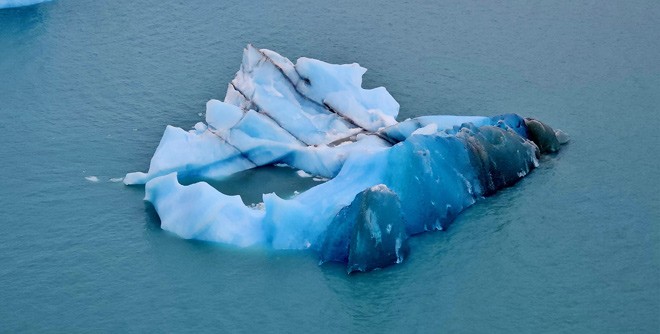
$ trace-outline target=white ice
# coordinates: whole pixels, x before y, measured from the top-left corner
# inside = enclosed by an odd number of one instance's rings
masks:
[[[174,172],[204,178],[218,179],[246,169],[268,164],[286,164],[315,176],[330,178],[336,175],[347,157],[353,152],[372,151],[391,146],[375,131],[385,126],[394,125],[399,106],[392,96],[382,87],[369,90],[361,88],[361,76],[367,70],[356,64],[334,65],[303,57],[295,64],[273,51],[255,48],[249,45],[245,50],[241,67],[228,89],[224,102],[212,100],[207,103],[205,124],[198,124],[190,131],[168,126],[152,159],[147,173],[128,173],[124,180],[125,184],[143,184],[154,178]],[[323,96],[340,96],[353,105],[329,107]]]

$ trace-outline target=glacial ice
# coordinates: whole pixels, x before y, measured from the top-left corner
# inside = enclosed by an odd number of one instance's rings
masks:
[[[276,249],[311,249],[318,252],[322,262],[333,261],[346,262],[348,271],[366,271],[402,261],[406,255],[408,236],[427,231],[445,229],[459,213],[482,197],[513,184],[536,167],[541,153],[555,152],[569,137],[539,121],[512,114],[493,116],[424,116],[397,122],[399,105],[385,88],[362,89],[362,76],[366,70],[357,64],[337,65],[302,57],[295,64],[277,53],[248,45],[244,52],[241,67],[228,87],[224,101],[210,100],[206,107],[206,124],[200,122],[188,131],[168,125],[146,173],[128,173],[124,179],[125,185],[145,184],[145,200],[152,203],[161,219],[161,227],[183,238],[220,242],[241,247],[255,246]],[[328,180],[286,200],[273,193],[263,195],[263,205],[247,207],[239,196],[227,196],[203,181],[183,186],[180,179],[205,180],[222,179],[237,172],[265,165],[287,165],[297,169],[300,176]]]
[[[398,196],[384,184],[380,184],[360,192],[349,206],[342,208],[332,221],[321,237],[320,256],[322,262],[330,261],[347,262],[347,271],[366,271],[385,266],[392,263],[398,263],[402,261],[407,251],[407,235],[405,221]]]
[[[0,0],[0,9],[7,8],[12,8],[19,7],[28,6],[44,2],[52,1],[50,0]]]

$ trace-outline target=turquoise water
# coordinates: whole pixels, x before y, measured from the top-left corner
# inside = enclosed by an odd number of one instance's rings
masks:
[[[173,1],[59,1],[0,12],[0,332],[115,332],[119,331],[290,332],[500,332],[657,333],[660,329],[660,213],[657,147],[660,142],[660,4],[656,1],[607,1],[538,3],[405,1],[388,3],[340,1],[270,1],[234,4]],[[207,99],[221,98],[240,63],[242,48],[248,43],[274,50],[292,59],[303,55],[335,63],[358,62],[367,68],[365,87],[385,86],[402,105],[399,119],[426,114],[489,115],[510,112],[536,117],[571,134],[572,142],[557,155],[545,157],[541,167],[516,185],[480,202],[461,215],[447,232],[428,233],[411,239],[411,254],[404,264],[365,274],[347,276],[342,265],[318,265],[315,253],[245,250],[179,239],[159,229],[156,213],[142,202],[143,189],[107,181],[131,171],[145,170],[167,123],[188,128],[201,119]],[[311,185],[283,172],[266,169],[215,185],[254,200],[261,191],[291,192]],[[96,175],[98,183],[84,179]]]

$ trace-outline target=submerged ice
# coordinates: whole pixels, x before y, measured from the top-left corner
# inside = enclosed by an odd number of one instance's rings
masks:
[[[206,123],[198,123],[190,131],[168,125],[146,173],[128,173],[124,179],[125,184],[145,184],[145,200],[153,204],[161,219],[161,227],[183,238],[227,243],[241,247],[256,246],[277,249],[311,249],[318,252],[322,262],[337,261],[347,263],[347,271],[366,271],[402,261],[407,253],[407,236],[431,230],[444,230],[459,213],[479,199],[516,182],[537,166],[540,154],[554,152],[569,138],[540,121],[509,114],[490,117],[474,116],[424,116],[396,122],[399,105],[385,88],[362,89],[362,76],[366,70],[357,64],[337,65],[302,57],[295,64],[277,53],[249,45],[244,51],[241,67],[228,87],[224,101],[210,100],[206,107]],[[263,195],[263,205],[247,207],[239,196],[228,196],[202,181],[185,186],[180,183],[181,179],[208,180],[224,178],[238,172],[260,166],[285,164],[299,170],[299,175],[329,179],[289,199],[283,199],[273,193]]]
[[[28,6],[44,2],[52,1],[50,0],[0,0],[0,9],[7,8],[11,8]]]

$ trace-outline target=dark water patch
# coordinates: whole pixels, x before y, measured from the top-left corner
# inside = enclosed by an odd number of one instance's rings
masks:
[[[274,193],[283,198],[290,198],[315,186],[323,182],[318,179],[307,175],[301,176],[297,170],[286,166],[281,167],[277,166],[265,166],[239,172],[221,180],[202,180],[195,178],[179,178],[181,184],[188,185],[202,181],[206,182],[219,191],[227,195],[240,195],[245,205],[253,205],[263,202],[262,195],[269,193]]]

